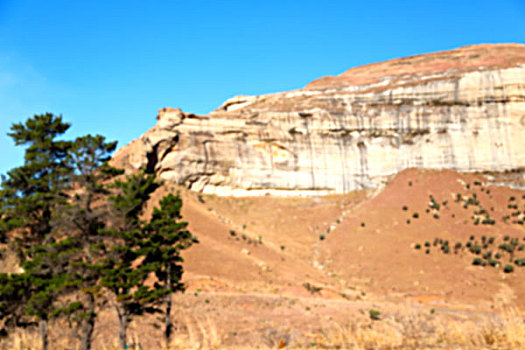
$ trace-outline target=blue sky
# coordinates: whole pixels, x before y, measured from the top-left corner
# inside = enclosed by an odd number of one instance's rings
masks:
[[[525,42],[525,0],[431,1],[272,1],[129,1],[62,1],[0,0],[0,174],[22,162],[23,150],[16,148],[6,134],[11,124],[44,112],[60,114],[73,125],[69,136],[101,134],[124,145],[153,126],[157,109],[168,106],[181,108],[185,111],[204,114],[216,108],[226,99],[238,94],[259,94],[296,89],[319,77],[339,74],[351,67],[398,57],[449,49],[477,43]]]

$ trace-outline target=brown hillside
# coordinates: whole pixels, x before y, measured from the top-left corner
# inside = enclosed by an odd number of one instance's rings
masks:
[[[523,191],[492,185],[485,175],[464,175],[449,171],[430,171],[411,169],[398,174],[388,186],[373,198],[367,199],[367,192],[360,192],[342,196],[322,197],[310,199],[246,198],[235,199],[207,196],[199,197],[206,203],[201,203],[195,193],[183,191],[184,205],[184,217],[201,242],[186,253],[186,278],[191,288],[214,290],[271,292],[277,290],[293,295],[309,295],[303,284],[308,282],[325,288],[320,296],[334,297],[364,291],[382,300],[403,300],[424,301],[431,305],[445,305],[488,310],[503,303],[508,303],[522,307],[525,290],[523,279],[524,268],[517,267],[513,274],[504,274],[500,268],[472,266],[472,260],[477,257],[464,248],[456,253],[443,254],[438,247],[432,246],[430,254],[413,248],[416,243],[433,242],[436,237],[449,241],[451,246],[458,242],[465,244],[473,234],[478,242],[483,235],[495,238],[495,243],[487,249],[496,252],[505,235],[519,238],[520,244],[524,244],[525,230],[524,225],[503,222],[500,218],[514,211],[507,208],[510,196],[514,196],[520,209],[524,206]],[[473,213],[484,207],[496,221],[494,225],[474,224]],[[458,192],[465,198],[475,193],[481,204],[463,209],[463,201],[455,202]],[[441,205],[440,211],[428,208],[430,194]],[[525,251],[516,251],[516,257],[525,257]],[[501,260],[505,265],[509,257],[505,256]],[[230,229],[235,231],[236,237],[231,236]]]
[[[352,68],[337,76],[329,76],[318,79],[307,85],[305,89],[312,90],[336,88],[377,83],[381,78],[408,75],[415,77],[421,77],[432,74],[436,75],[448,71],[455,73],[476,70],[487,70],[487,69],[512,67],[525,62],[525,44],[485,44],[462,47],[457,49],[407,57]]]

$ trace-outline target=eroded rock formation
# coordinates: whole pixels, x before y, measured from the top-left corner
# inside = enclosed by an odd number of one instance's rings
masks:
[[[354,68],[338,76],[319,79],[299,90],[258,96],[238,96],[228,100],[208,116],[200,116],[169,108],[159,110],[157,125],[138,139],[118,151],[114,158],[117,163],[130,169],[146,168],[159,174],[160,178],[187,186],[193,190],[222,195],[297,195],[342,193],[358,189],[378,186],[385,177],[410,167],[438,169],[446,168],[461,171],[506,170],[525,166],[525,44],[471,46],[449,51],[405,58]]]

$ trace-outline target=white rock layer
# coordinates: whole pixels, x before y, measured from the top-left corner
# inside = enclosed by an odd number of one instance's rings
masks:
[[[385,177],[410,167],[434,169],[451,169],[468,172],[489,170],[496,171],[525,167],[525,67],[520,65],[510,68],[444,73],[416,78],[396,79],[394,84],[388,76],[373,84],[318,90],[312,89],[252,97],[240,96],[229,100],[208,116],[198,116],[171,109],[160,110],[157,125],[139,139],[119,151],[115,158],[121,165],[135,169],[146,167],[157,172],[162,179],[185,185],[194,190],[225,196],[245,196],[264,195],[295,196],[340,193],[379,186]]]

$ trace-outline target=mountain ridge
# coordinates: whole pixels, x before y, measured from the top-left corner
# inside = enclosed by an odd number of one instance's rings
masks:
[[[525,166],[525,142],[522,135],[525,130],[525,45],[517,44],[469,46],[449,51],[413,56],[352,68],[338,76],[318,79],[299,90],[255,96],[234,96],[208,115],[197,115],[170,108],[159,109],[157,125],[138,139],[120,149],[114,157],[116,163],[131,170],[146,167],[167,181],[183,185],[193,190],[225,196],[257,196],[261,195],[296,196],[344,193],[358,189],[379,187],[390,176],[406,168],[449,169],[468,172],[506,170]]]

